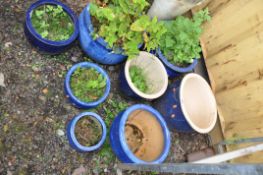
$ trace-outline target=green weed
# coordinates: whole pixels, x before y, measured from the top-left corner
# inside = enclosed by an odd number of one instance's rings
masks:
[[[56,5],[58,6],[50,5],[43,5],[34,10],[31,18],[32,24],[35,29],[42,37],[43,38],[54,41],[58,41],[67,40],[73,34],[74,30],[74,26],[72,21],[69,15],[63,10],[62,6]]]
[[[98,25],[94,25],[95,28],[94,35],[95,38],[99,36],[104,38],[108,44],[108,46],[116,52],[120,52],[119,50],[120,46],[124,51],[124,54],[128,55],[129,59],[133,58],[137,56],[139,52],[139,45],[143,43],[145,44],[145,49],[148,51],[156,49],[159,45],[160,38],[166,31],[163,22],[158,22],[156,17],[152,19],[146,15],[149,4],[146,0],[126,1],[128,0],[114,0],[109,3],[103,3],[103,5],[97,2],[90,4],[90,12],[93,18]]]
[[[129,70],[130,76],[133,84],[141,91],[145,93],[146,93],[148,89],[148,85],[147,84],[146,79],[143,73],[143,69],[139,67],[135,66],[131,66]]]
[[[165,26],[168,31],[163,35],[161,39],[160,46],[161,50],[170,62],[176,65],[182,65],[192,63],[194,58],[200,58],[201,48],[199,44],[199,38],[202,32],[201,24],[205,21],[211,20],[209,14],[208,9],[199,12],[194,15],[193,20],[186,17],[180,16],[174,20],[165,22]]]
[[[82,101],[87,102],[95,101],[97,100],[104,94],[106,85],[106,78],[101,74],[99,72],[92,68],[84,68],[78,67],[72,75],[70,83],[70,85],[74,95]]]

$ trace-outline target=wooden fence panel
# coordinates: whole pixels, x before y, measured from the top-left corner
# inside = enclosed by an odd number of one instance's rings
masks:
[[[211,84],[216,97],[221,125],[223,134],[225,139],[263,137],[263,0],[209,0],[204,6],[208,8],[212,16],[212,20],[204,25],[204,33],[200,39]],[[263,163],[263,152],[259,153],[235,160],[235,162],[258,163]],[[228,146],[227,149],[232,150],[248,146],[248,144]],[[195,8],[194,12],[200,8]]]

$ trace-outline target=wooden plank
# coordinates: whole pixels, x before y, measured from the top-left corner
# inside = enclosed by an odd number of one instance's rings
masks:
[[[201,40],[205,39],[202,44],[206,44],[206,51],[210,54],[207,56],[213,55],[219,52],[234,41],[237,40],[242,40],[243,37],[246,37],[246,34],[251,32],[245,32],[251,30],[259,24],[262,20],[262,15],[261,15],[263,7],[263,2],[260,0],[234,0],[226,2],[224,6],[221,6],[221,8],[217,8],[217,13],[212,12],[212,21],[206,23],[205,27],[205,31],[202,35]],[[256,5],[258,7],[253,9]],[[222,21],[224,22],[222,26]],[[254,10],[247,10],[252,9]]]
[[[262,36],[262,41],[263,41],[263,21],[261,27],[261,32],[258,32],[258,35],[252,35],[248,38],[235,44],[231,44],[232,47],[217,54],[213,56],[206,60],[206,64],[215,81],[217,82],[217,86],[214,88],[216,92],[224,90],[235,87],[240,85],[245,84],[250,80],[263,79],[263,61],[262,57],[263,53],[263,42],[260,41],[259,40],[258,36]]]
[[[222,141],[224,137],[223,138],[222,129],[220,124],[220,120],[219,122],[218,120],[213,130],[209,133],[210,139],[211,144],[214,145],[215,145]],[[220,153],[217,151],[219,151],[215,146],[214,149],[216,152],[216,153]]]
[[[263,136],[263,127],[262,129],[263,123],[263,117],[262,115],[262,120],[260,120],[257,118],[252,118],[248,120],[235,121],[227,122],[226,125],[224,132],[225,133],[225,137],[230,138],[254,138],[260,136],[260,135]]]
[[[204,32],[200,40],[210,81],[217,100],[219,117],[223,134],[225,139],[230,139],[234,137],[249,138],[263,136],[263,0],[211,0],[201,7],[207,6],[212,15],[212,20],[204,25]],[[263,162],[263,151],[246,157],[234,160],[234,162]],[[250,144],[242,144],[234,146],[226,146],[229,151],[247,146]],[[199,7],[191,11],[196,12]]]
[[[222,114],[224,118],[224,122],[247,120],[254,118],[258,118],[259,122],[262,118],[263,114],[263,80],[257,80],[259,81],[248,82],[250,83],[245,86],[241,86],[230,90],[223,91],[219,93],[216,94],[216,96],[218,107],[222,112],[223,110]],[[221,127],[223,127],[223,131],[225,130],[224,126]]]

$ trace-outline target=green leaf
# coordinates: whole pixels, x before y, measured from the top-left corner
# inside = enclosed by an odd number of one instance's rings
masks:
[[[41,33],[42,38],[46,38],[48,35],[48,31],[45,30],[45,31]]]
[[[142,16],[133,23],[132,22],[131,29],[132,31],[141,32],[142,32],[149,26],[150,18],[146,15],[144,15]]]

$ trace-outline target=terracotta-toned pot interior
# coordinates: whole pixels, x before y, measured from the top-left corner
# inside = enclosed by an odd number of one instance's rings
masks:
[[[216,105],[215,98],[210,87],[206,81],[200,76],[195,74],[190,74],[189,76],[187,75],[182,82],[180,92],[181,97],[180,98],[183,111],[186,118],[190,124],[197,132],[206,133],[210,131],[214,126],[216,122],[217,114],[217,110]]]
[[[164,147],[164,134],[161,126],[157,119],[149,112],[144,110],[136,110],[130,114],[125,125],[125,131],[126,141],[129,147],[136,157],[144,161],[150,162],[155,160],[160,156],[163,151]]]

